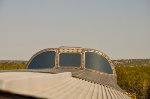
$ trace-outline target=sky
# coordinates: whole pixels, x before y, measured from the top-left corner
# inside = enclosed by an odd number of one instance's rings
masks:
[[[32,56],[32,55],[41,50],[47,48],[56,48],[60,46],[77,46],[87,48],[93,48],[101,51],[105,53],[112,59],[135,59],[150,58],[150,0],[0,0],[0,60],[29,60]]]

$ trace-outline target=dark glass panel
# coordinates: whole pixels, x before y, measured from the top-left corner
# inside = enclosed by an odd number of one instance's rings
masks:
[[[44,52],[40,54],[35,57],[34,58],[30,63],[28,67],[28,69],[38,69],[51,68],[54,66],[55,66],[55,56],[56,52],[54,51],[46,51],[48,52]]]
[[[81,66],[81,54],[77,53],[61,53],[59,57],[59,65],[62,66],[77,66],[77,67]]]
[[[113,71],[110,64],[107,59],[102,56],[99,55],[93,52],[86,52],[85,57],[85,67],[91,69],[97,70],[103,72],[111,74],[113,73]]]

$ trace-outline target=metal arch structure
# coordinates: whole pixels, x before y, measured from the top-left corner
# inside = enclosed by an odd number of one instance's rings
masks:
[[[51,51],[55,51],[56,52],[55,61],[55,66],[52,68],[56,68],[61,67],[59,64],[59,55],[62,53],[77,53],[81,54],[81,64],[80,69],[86,69],[84,68],[88,69],[85,67],[85,53],[88,52],[92,52],[97,54],[105,58],[109,63],[113,72],[114,73],[110,74],[103,72],[87,68],[90,70],[90,71],[102,74],[111,75],[115,76],[116,78],[116,72],[113,64],[110,58],[104,53],[98,50],[88,48],[74,47],[66,47],[62,46],[64,47],[54,48],[47,48],[40,51],[33,55],[27,64],[27,68],[28,68],[33,59],[37,56],[45,52]],[[65,68],[69,68],[69,67],[65,67]],[[75,67],[72,67],[70,68],[74,68]],[[75,69],[76,68],[77,68],[76,66]]]
[[[26,67],[28,70],[29,65],[35,57],[45,52],[51,51],[55,51],[55,53],[57,48],[47,48],[42,50],[41,50],[33,55],[30,59],[27,64],[27,67]],[[55,61],[56,61],[56,60],[55,59]]]
[[[116,76],[116,72],[113,64],[110,58],[111,57],[109,57],[103,52],[98,50],[87,48],[86,47],[87,52],[93,52],[99,55],[104,57],[109,63],[111,67],[111,68],[113,71],[113,75]],[[108,73],[103,73],[106,74]]]

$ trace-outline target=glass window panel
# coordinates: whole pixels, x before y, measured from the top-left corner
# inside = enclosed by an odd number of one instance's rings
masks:
[[[59,56],[59,65],[62,66],[75,66],[80,67],[81,65],[81,54],[79,53],[61,53]]]
[[[44,52],[40,54],[35,57],[34,58],[30,63],[28,67],[28,69],[38,69],[51,68],[55,66],[55,56],[56,52],[54,51],[46,51],[48,52]]]
[[[97,70],[103,72],[111,74],[113,73],[113,71],[110,64],[106,58],[102,56],[97,54],[98,53],[90,52],[86,52],[85,57],[85,67],[91,69]]]

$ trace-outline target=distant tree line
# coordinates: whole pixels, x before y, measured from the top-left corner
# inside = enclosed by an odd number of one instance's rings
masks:
[[[26,63],[24,62],[2,62],[4,63],[0,63],[0,70],[10,70],[21,69],[25,69],[26,67]]]
[[[121,59],[123,60],[113,60],[113,62],[115,65],[116,66],[128,66],[132,67],[137,66],[150,66],[150,59],[123,59],[125,60]]]
[[[134,93],[138,99],[150,99],[150,66],[144,66],[140,67],[136,66],[137,67],[123,66],[116,66],[115,69],[116,67],[117,79],[118,85],[123,89],[132,94]]]

